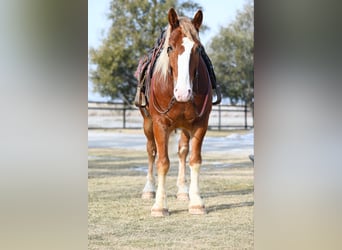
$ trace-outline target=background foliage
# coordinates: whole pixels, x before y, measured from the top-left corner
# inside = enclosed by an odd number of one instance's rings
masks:
[[[94,90],[104,96],[108,96],[113,99],[119,97],[128,103],[132,103],[135,94],[137,82],[134,75],[139,60],[153,45],[160,32],[167,24],[167,13],[169,8],[175,7],[179,15],[188,15],[192,16],[201,6],[192,1],[160,0],[138,0],[134,1],[118,0],[113,0],[110,5],[110,11],[108,16],[112,24],[107,36],[98,48],[90,48],[89,53],[89,59],[91,64],[95,65],[95,69],[90,69],[90,78],[94,85]]]
[[[89,53],[90,64],[94,66],[90,68],[89,76],[94,85],[94,91],[112,99],[119,98],[131,104],[134,98],[137,82],[134,75],[139,60],[153,45],[160,32],[167,24],[167,13],[169,8],[174,7],[180,15],[192,17],[197,10],[202,9],[200,5],[192,1],[163,0],[138,0],[134,1],[114,0],[110,3],[108,17],[112,23],[107,35],[98,48],[90,48]],[[253,1],[248,1],[240,12],[238,12],[234,21],[225,27],[221,27],[220,31],[209,44],[207,51],[213,63],[218,83],[221,85],[223,97],[228,97],[233,104],[242,101],[248,104],[252,104],[254,99],[254,75],[253,60],[254,42],[253,38],[254,30],[254,8]],[[205,31],[208,27],[202,26],[201,32]]]
[[[218,83],[221,85],[223,95],[230,98],[231,103],[235,104],[239,101],[245,102],[248,104],[252,104],[254,99],[254,46],[254,6],[252,1],[248,1],[244,6],[242,11],[238,12],[235,21],[225,27],[221,27],[220,31],[217,36],[214,37],[209,45],[208,53],[213,63]]]

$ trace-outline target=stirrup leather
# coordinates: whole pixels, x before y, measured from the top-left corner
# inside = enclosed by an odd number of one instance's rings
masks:
[[[139,86],[138,85],[136,94],[135,98],[134,103],[136,107],[145,107],[147,103],[146,100],[145,94],[141,91],[141,87]]]

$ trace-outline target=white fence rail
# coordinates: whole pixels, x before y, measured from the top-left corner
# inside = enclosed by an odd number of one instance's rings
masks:
[[[126,128],[142,128],[143,120],[139,110],[133,106],[129,106],[122,103],[104,102],[88,102],[88,129],[103,129]],[[216,130],[239,129],[248,129],[254,126],[252,111],[249,107],[242,105],[238,105],[234,106],[230,105],[216,105],[218,106],[213,106],[209,121],[209,130]]]

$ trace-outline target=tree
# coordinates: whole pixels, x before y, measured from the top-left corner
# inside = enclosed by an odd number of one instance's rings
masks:
[[[221,84],[222,92],[223,95],[229,97],[232,103],[235,104],[239,101],[243,101],[247,104],[252,104],[254,97],[254,41],[253,37],[254,31],[254,9],[253,2],[251,1],[245,4],[242,11],[238,12],[234,21],[226,27],[221,27],[219,34],[213,38],[210,44],[209,43],[208,53],[213,63],[218,83]]]
[[[90,70],[90,78],[94,85],[94,90],[104,96],[108,96],[112,99],[119,97],[123,99],[126,103],[132,103],[136,91],[137,81],[134,76],[135,71],[139,60],[153,45],[162,30],[167,24],[167,14],[169,8],[175,7],[180,15],[193,14],[196,10],[201,8],[198,4],[191,1],[178,2],[177,0],[128,0],[112,0],[110,7],[110,13],[108,16],[112,23],[107,37],[103,39],[102,44],[97,48],[90,48],[89,53],[90,61],[95,67]]]

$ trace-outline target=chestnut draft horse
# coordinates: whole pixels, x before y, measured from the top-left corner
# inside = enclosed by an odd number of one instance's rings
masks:
[[[201,155],[202,143],[208,127],[209,116],[212,106],[212,90],[207,68],[200,54],[202,47],[199,37],[199,29],[202,23],[203,15],[201,10],[197,11],[193,19],[178,16],[175,10],[171,8],[168,13],[168,24],[165,40],[159,56],[156,62],[147,96],[149,96],[148,106],[139,108],[144,119],[144,130],[147,140],[147,147],[149,166],[146,185],[143,191],[143,198],[155,198],[155,202],[151,209],[151,216],[169,216],[165,186],[166,177],[170,164],[168,153],[168,142],[170,134],[177,128],[181,128],[181,133],[178,147],[179,165],[179,170],[177,182],[178,190],[177,197],[186,201],[190,198],[189,209],[190,214],[206,214],[204,203],[200,195],[199,184],[199,173],[202,160]],[[189,163],[191,172],[190,189],[186,184],[185,172],[186,160],[189,150],[189,143],[191,139],[191,153]],[[153,164],[158,153],[156,163],[158,178],[158,185],[156,193],[153,171]]]

